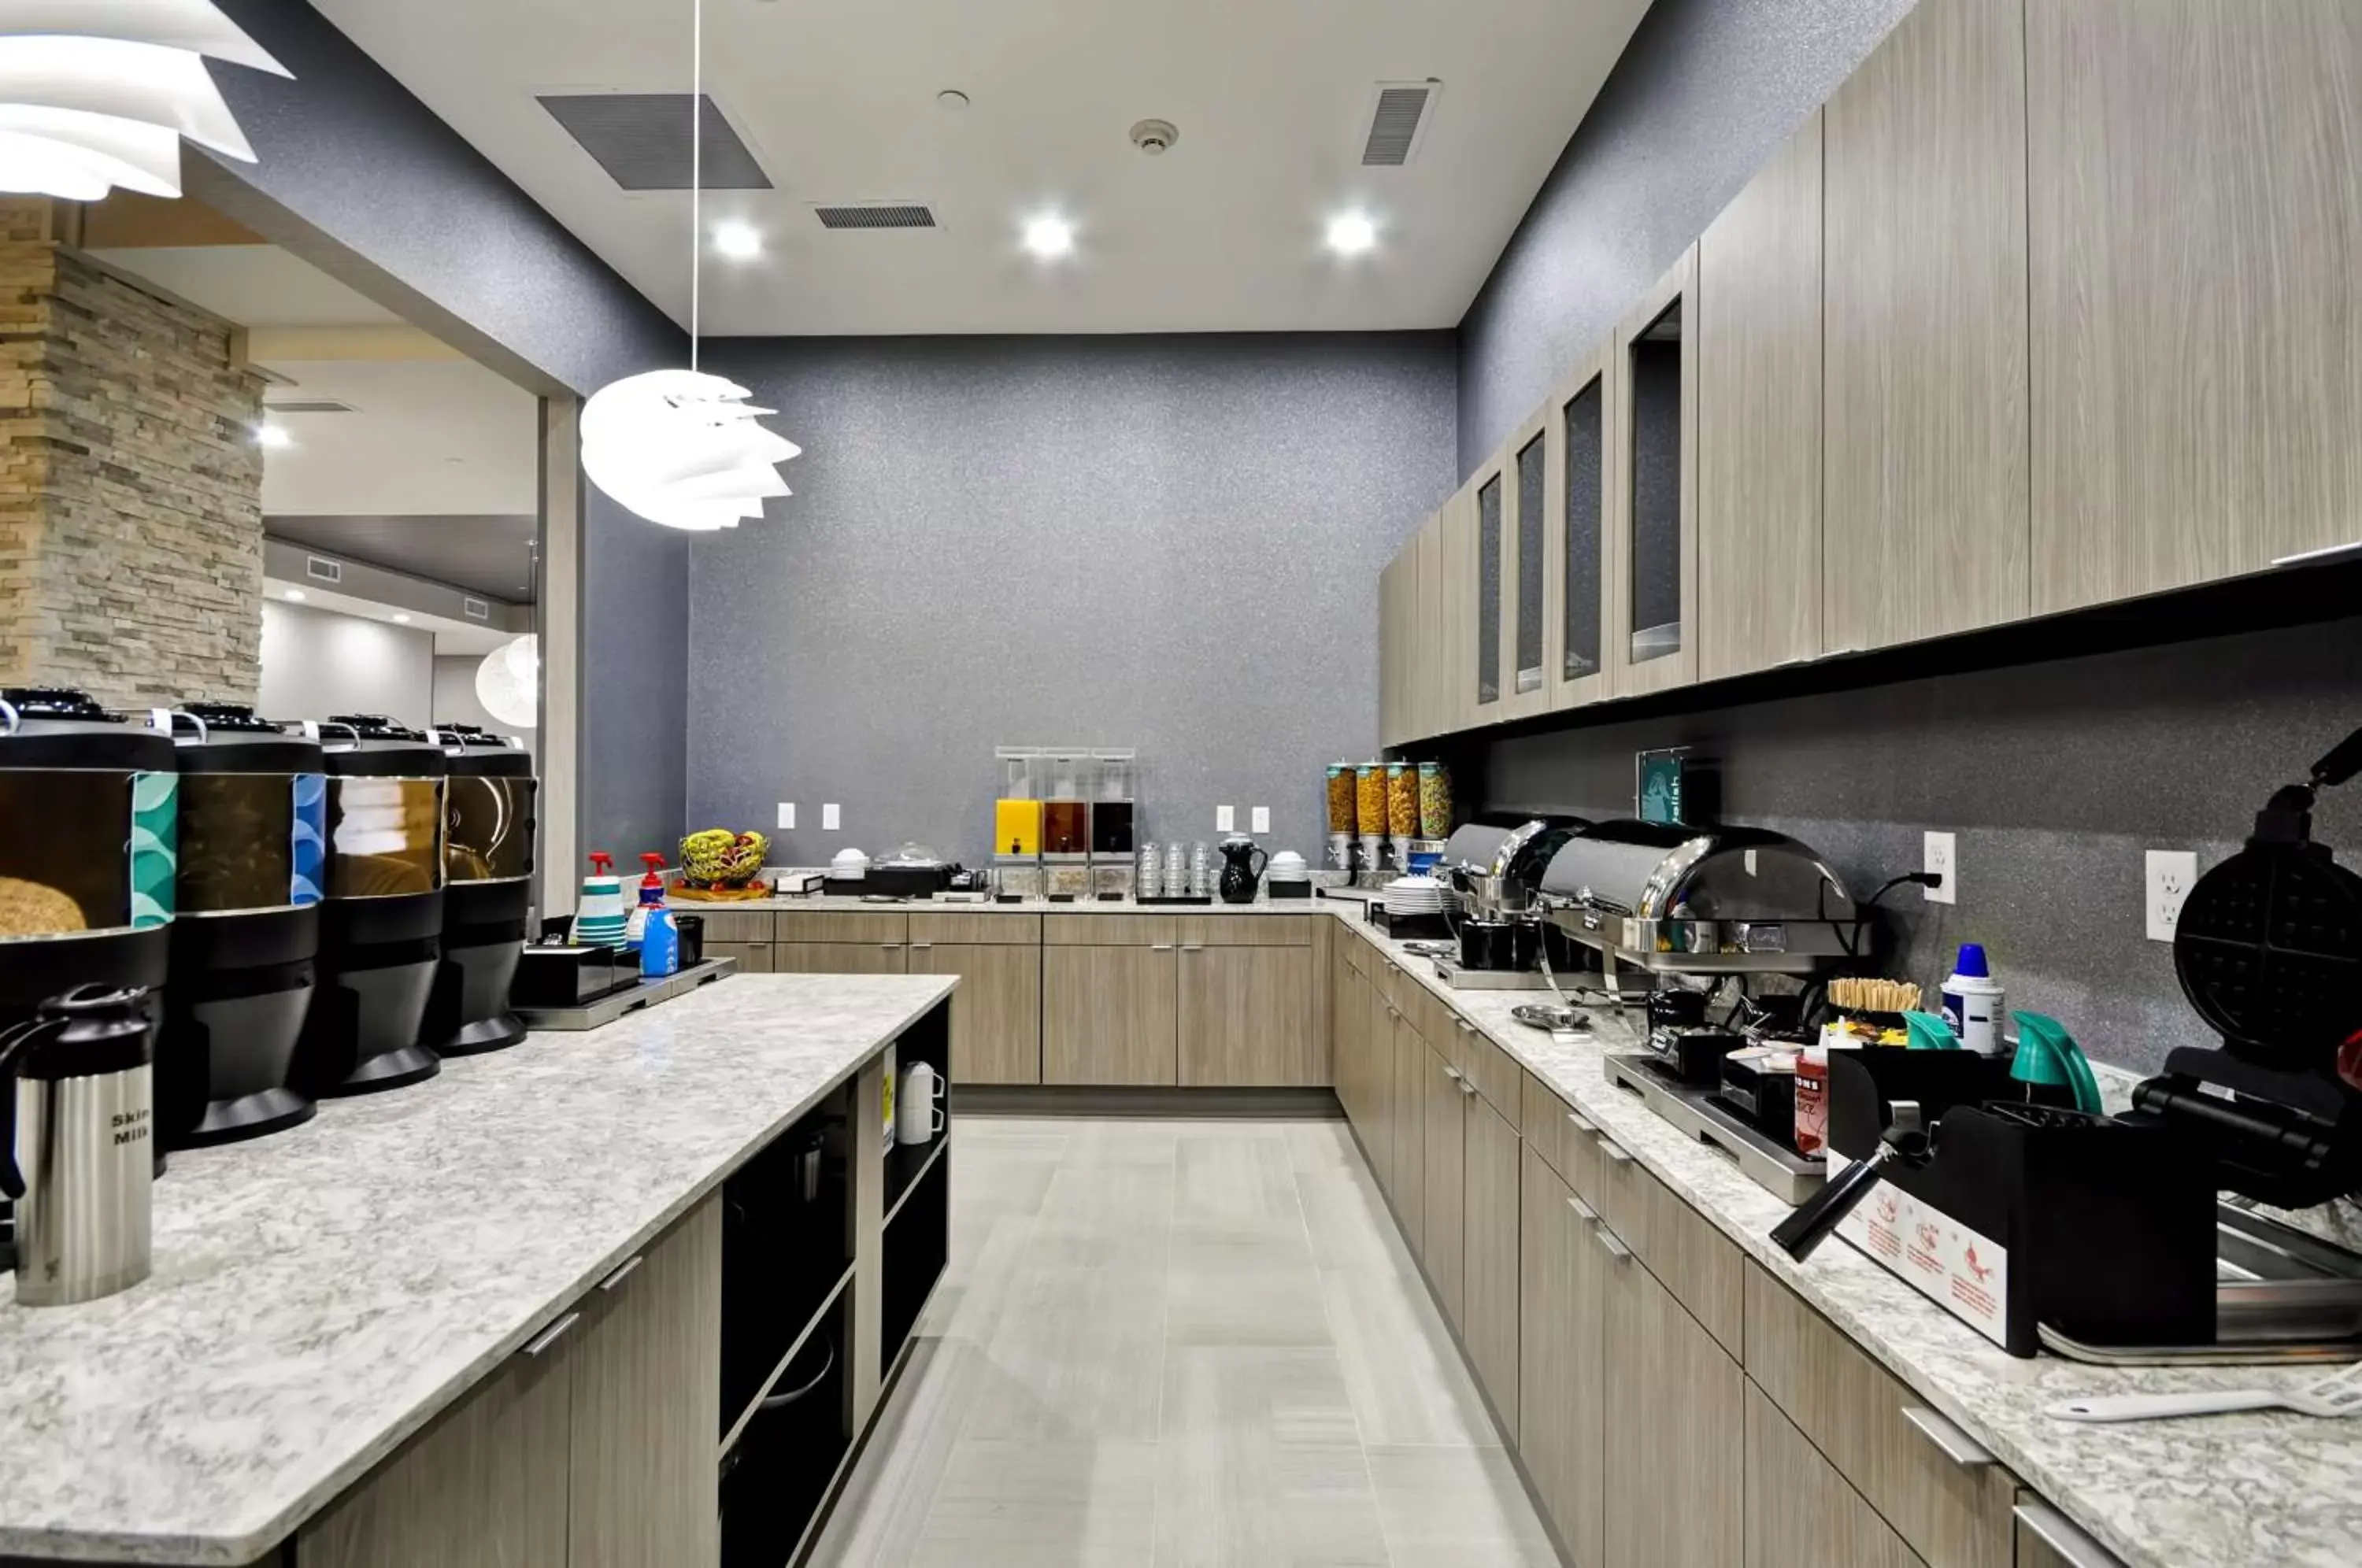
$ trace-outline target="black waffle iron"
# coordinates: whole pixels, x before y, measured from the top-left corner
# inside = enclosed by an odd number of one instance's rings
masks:
[[[2362,880],[2310,834],[2316,795],[2362,773],[2361,730],[2268,801],[2244,846],[2193,887],[2177,922],[2174,965],[2187,999],[2222,1043],[2171,1050],[2162,1073],[2136,1086],[2128,1112],[2091,1117],[2011,1078],[2004,1064],[1970,1053],[1880,1050],[1832,1053],[1830,1066],[1831,1181],[1772,1233],[1800,1261],[1839,1228],[1863,1251],[2016,1355],[2043,1347],[2107,1360],[2251,1359],[2362,1353],[2362,1265],[2308,1237],[2217,1204],[2225,1191],[2283,1209],[2318,1206],[2362,1188]],[[2257,1237],[2283,1268],[2275,1274],[2217,1269]]]

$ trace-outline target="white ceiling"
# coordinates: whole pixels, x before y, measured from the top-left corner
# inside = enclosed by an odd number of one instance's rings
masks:
[[[270,330],[398,326],[400,318],[289,251],[267,244],[98,249],[100,259],[256,333],[255,361],[276,378],[266,402],[329,400],[348,404],[354,413],[272,414],[295,443],[266,453],[263,500],[265,515],[519,515],[537,512],[538,400],[478,363],[428,345],[437,358],[404,357],[361,360],[312,358],[304,332],[274,335],[301,348],[303,358],[274,358]]]
[[[1645,10],[1648,0],[706,0],[705,84],[779,188],[768,193],[708,193],[707,220],[743,216],[765,232],[768,253],[752,264],[708,259],[703,323],[708,334],[1027,333],[1443,327],[1456,324]],[[688,195],[622,193],[535,100],[547,91],[681,92],[690,86],[688,0],[317,0],[320,9],[643,292],[684,322],[689,307]],[[1404,169],[1363,169],[1358,161],[1374,83],[1434,78],[1444,83],[1416,160]],[[918,200],[936,207],[940,232],[831,232],[818,228],[811,203]],[[1065,264],[1037,265],[1015,242],[1022,218],[1051,206],[1074,219],[1078,249]],[[1365,204],[1382,226],[1377,253],[1340,263],[1320,244],[1329,215]],[[1175,122],[1180,141],[1160,160],[1132,149],[1127,128],[1147,116]],[[936,107],[944,88],[971,95],[964,113]]]

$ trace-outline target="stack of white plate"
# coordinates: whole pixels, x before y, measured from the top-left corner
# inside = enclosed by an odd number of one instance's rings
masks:
[[[1387,884],[1383,890],[1384,905],[1390,915],[1403,916],[1439,913],[1443,910],[1446,890],[1442,883],[1431,877],[1415,876],[1398,878]]]

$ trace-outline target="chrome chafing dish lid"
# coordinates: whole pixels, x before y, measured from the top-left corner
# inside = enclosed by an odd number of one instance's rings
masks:
[[[1521,876],[1529,882],[1538,880],[1540,872],[1568,835],[1586,825],[1584,818],[1555,814],[1533,816],[1507,812],[1485,812],[1454,831],[1446,843],[1438,870],[1464,873],[1471,878]]]
[[[1782,834],[1745,827],[1700,828],[1623,820],[1595,824],[1562,845],[1542,876],[1539,903],[1562,930],[1591,945],[1613,950],[1649,966],[1707,971],[1728,967],[1806,972],[1822,960],[1856,954],[1865,937],[1861,914],[1838,877],[1809,847]]]

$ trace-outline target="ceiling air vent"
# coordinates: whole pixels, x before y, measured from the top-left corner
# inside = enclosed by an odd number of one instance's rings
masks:
[[[628,191],[682,191],[691,185],[691,140],[688,94],[541,94],[537,100],[622,189]],[[768,190],[773,184],[709,94],[701,99],[702,185],[707,190]]]
[[[342,567],[338,561],[323,557],[307,555],[305,558],[305,573],[309,580],[333,584],[341,583]]]
[[[1374,89],[1361,161],[1363,166],[1397,167],[1408,164],[1418,152],[1442,83],[1434,78],[1417,83],[1379,83]]]
[[[354,406],[341,402],[325,399],[307,400],[267,401],[264,406],[268,412],[276,414],[340,414],[359,412]]]
[[[931,208],[924,204],[895,202],[871,202],[814,205],[813,211],[824,229],[932,229],[938,226]]]
[[[463,613],[467,618],[480,621],[488,621],[490,607],[486,601],[470,597],[463,597],[462,606]]]

